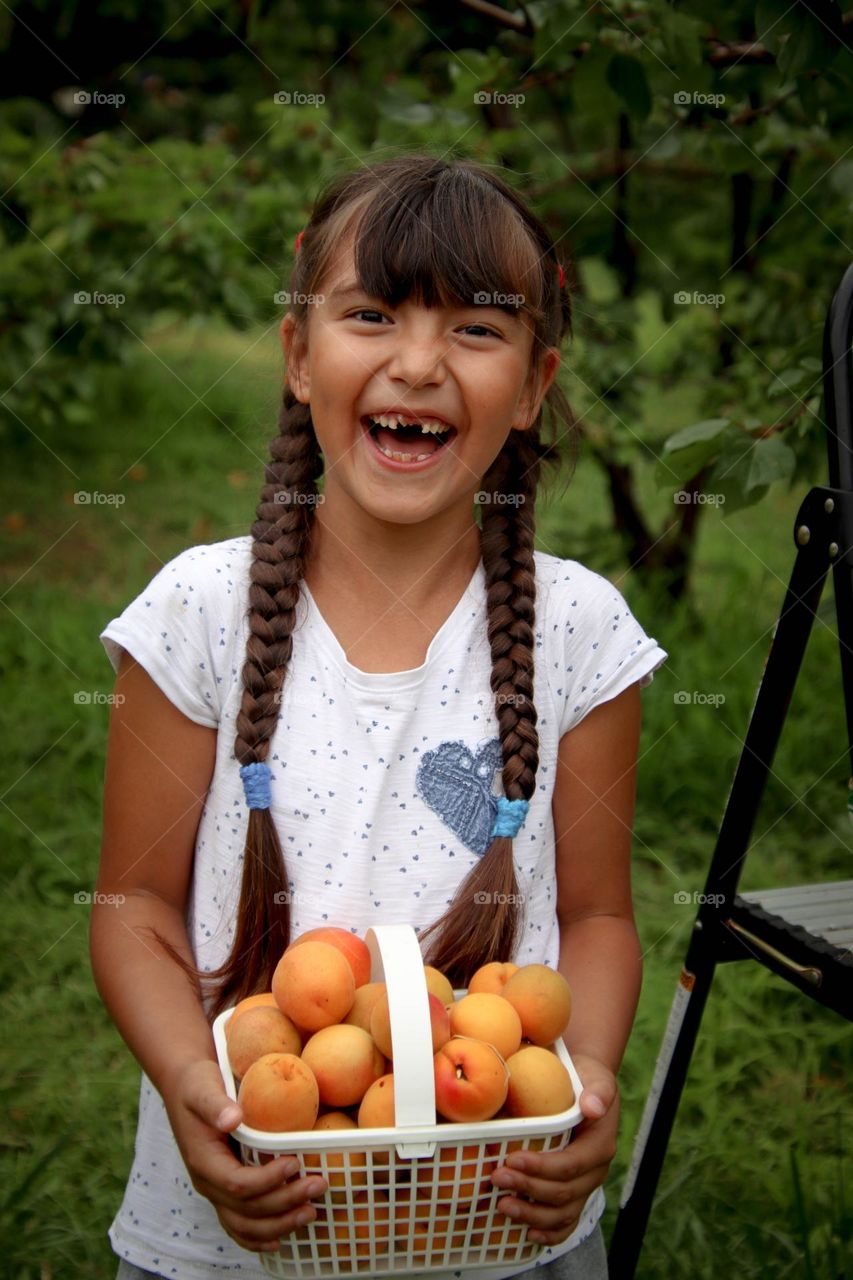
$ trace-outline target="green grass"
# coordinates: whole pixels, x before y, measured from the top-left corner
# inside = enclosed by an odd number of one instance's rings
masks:
[[[7,717],[2,824],[8,946],[0,956],[5,1054],[0,1248],[8,1274],[24,1280],[110,1280],[116,1267],[105,1233],[122,1197],[133,1149],[139,1071],[95,993],[88,958],[88,912],[73,896],[94,886],[100,837],[100,806],[108,712],[106,704],[74,702],[76,690],[110,692],[113,678],[97,633],[184,546],[249,532],[269,439],[274,432],[281,373],[274,330],[255,340],[219,329],[183,328],[152,334],[131,368],[104,375],[99,420],[10,459],[2,479],[8,521],[2,649]],[[558,555],[575,556],[617,581],[643,625],[672,655],[645,695],[635,834],[635,903],[645,955],[645,985],[622,1073],[623,1118],[620,1148],[609,1178],[605,1234],[608,1238],[695,910],[673,903],[675,891],[701,889],[794,553],[791,528],[803,492],[773,491],[759,508],[726,516],[707,510],[702,521],[691,607],[661,607],[620,564],[601,475],[585,460],[564,497],[539,513],[539,546]],[[733,964],[717,971],[675,1126],[638,1273],[642,1280],[715,1280],[735,1267],[740,1280],[836,1280],[849,1270],[851,1209],[844,1184],[844,1081],[851,1068],[849,1027],[756,965]],[[847,760],[834,615],[814,630],[759,817],[741,889],[850,876],[851,829],[846,813]],[[660,530],[672,515],[671,499],[643,472],[639,488]],[[123,506],[73,504],[78,489],[125,495]],[[679,689],[724,695],[723,705],[674,703]],[[193,401],[220,378],[204,405]]]

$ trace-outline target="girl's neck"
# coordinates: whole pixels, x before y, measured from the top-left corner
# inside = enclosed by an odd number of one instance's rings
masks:
[[[321,508],[316,515],[303,576],[316,598],[319,589],[365,606],[378,606],[392,613],[409,614],[445,596],[456,600],[470,581],[480,559],[480,529],[473,521],[462,530],[449,527],[438,537],[425,539],[422,528],[414,526],[396,526],[392,541],[375,536],[365,539],[338,531]]]

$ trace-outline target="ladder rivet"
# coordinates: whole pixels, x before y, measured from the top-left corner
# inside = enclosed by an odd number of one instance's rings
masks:
[[[803,525],[798,528],[796,536],[799,544],[803,546],[807,544],[810,538],[810,531],[807,525]]]
[[[824,505],[824,509],[826,513],[831,513],[834,509],[834,499],[830,497],[826,499]]]
[[[835,542],[831,542],[828,549],[830,558],[837,556],[839,549],[839,545]]]
[[[694,924],[694,931],[701,931],[703,928],[703,922],[697,919]]]

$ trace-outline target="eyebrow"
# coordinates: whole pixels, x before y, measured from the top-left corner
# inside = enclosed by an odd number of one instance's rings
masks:
[[[327,300],[332,303],[341,301],[349,297],[356,296],[373,297],[356,282],[348,282],[335,288],[328,296]],[[520,313],[512,312],[498,306],[485,306],[481,304],[470,303],[472,304],[460,304],[455,310],[498,310],[510,321],[520,322]]]

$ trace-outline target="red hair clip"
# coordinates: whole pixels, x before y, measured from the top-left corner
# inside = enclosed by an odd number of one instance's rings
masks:
[[[304,229],[298,233],[295,239],[294,244],[294,253],[297,253],[299,251],[304,234]]]

